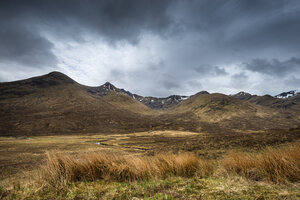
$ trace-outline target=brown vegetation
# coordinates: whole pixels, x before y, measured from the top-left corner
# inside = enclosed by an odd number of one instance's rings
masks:
[[[258,180],[263,179],[267,179],[276,183],[289,181],[294,182],[300,181],[300,147],[298,142],[296,144],[280,148],[268,148],[260,153],[253,154],[249,154],[238,152],[232,152],[227,155],[221,162],[221,164],[228,173],[235,173],[246,177],[250,179]]]
[[[164,178],[168,176],[173,175],[188,177],[197,174],[204,176],[212,173],[213,167],[211,163],[200,159],[193,154],[188,153],[177,155],[165,154],[167,155],[158,155],[154,157],[146,157],[130,155],[120,155],[102,152],[97,152],[87,153],[78,157],[69,155],[50,152],[47,152],[47,163],[42,172],[42,179],[51,185],[55,185],[75,181],[79,181],[86,180],[84,181],[104,179],[106,180],[129,181],[143,180],[153,178]]]
[[[161,131],[143,132],[127,134],[118,134],[110,135],[106,134],[92,135],[54,136],[35,136],[26,138],[0,137],[0,179],[3,180],[12,177],[19,179],[20,171],[26,170],[33,170],[41,163],[45,163],[46,159],[45,152],[55,150],[61,152],[71,152],[78,153],[103,150],[117,152],[122,152],[128,154],[137,154],[150,156],[169,153],[178,154],[185,152],[192,152],[201,158],[206,159],[217,159],[221,158],[230,151],[235,150],[250,152],[255,152],[260,151],[267,146],[275,146],[292,143],[300,139],[300,128],[288,130],[277,130],[261,132],[220,133],[210,134],[201,134],[193,132],[171,131]]]
[[[46,152],[46,163],[42,162],[42,169],[38,181],[28,182],[29,178],[37,175],[36,170],[29,173],[25,179],[10,179],[0,182],[0,199],[131,199],[135,198],[154,199],[299,199],[299,159],[299,142],[288,143],[273,146],[263,150],[242,149],[238,148],[236,152],[232,152],[223,158],[217,158],[212,161],[204,160],[191,153],[177,154],[153,154],[156,156],[146,156],[134,151],[113,151],[116,146],[112,149],[94,148],[84,150],[83,146],[75,151],[75,145],[67,151],[63,148],[64,152]],[[53,141],[48,138],[34,143],[34,139],[26,141],[31,145],[45,142],[49,145]],[[91,136],[80,138],[73,136],[73,140],[87,140]],[[73,145],[75,141],[68,141],[72,138],[66,138],[60,139]],[[223,173],[225,168],[230,177]],[[223,148],[221,140],[218,147]],[[90,140],[95,142],[95,137]],[[55,143],[60,143],[58,139]],[[41,147],[37,145],[37,150]],[[243,153],[245,151],[253,153]],[[247,177],[249,181],[242,177]]]

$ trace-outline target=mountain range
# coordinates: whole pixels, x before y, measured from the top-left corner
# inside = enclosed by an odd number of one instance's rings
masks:
[[[216,93],[211,94],[205,91],[189,96],[173,95],[165,98],[149,97],[144,97],[116,87],[108,82],[98,87],[91,87],[80,84],[60,72],[52,72],[45,75],[18,81],[0,83],[0,135],[60,135],[67,134],[122,133],[155,130],[181,130],[212,133],[220,132],[277,129],[292,128],[300,125],[300,93],[296,91],[282,93],[273,97],[269,95],[259,96],[243,92],[232,95]]]

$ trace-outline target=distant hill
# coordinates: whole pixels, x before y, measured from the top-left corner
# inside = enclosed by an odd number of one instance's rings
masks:
[[[19,81],[0,83],[0,135],[51,135],[64,134],[123,133],[139,131],[160,130],[182,130],[204,132],[224,132],[240,130],[261,130],[275,128],[286,128],[299,126],[299,95],[286,99],[280,99],[269,96],[257,96],[244,93],[232,96],[220,94],[210,94],[204,90],[190,97],[175,95],[166,98],[144,97],[116,87],[108,82],[98,87],[91,87],[82,85],[76,82],[69,77],[59,72],[52,72],[45,75]]]
[[[292,126],[299,123],[299,119],[294,115],[290,113],[281,112],[280,110],[275,109],[253,103],[230,96],[217,93],[212,94],[197,94],[191,97],[187,100],[178,105],[177,107],[173,108],[173,112],[178,113],[184,113],[188,112],[192,113],[196,116],[199,121],[211,123],[216,124],[220,127],[231,129],[241,130],[250,129],[254,130],[274,128],[287,127]]]
[[[292,90],[294,91],[284,92],[276,96],[266,95],[260,96],[256,95],[252,95],[248,93],[242,92],[240,92],[234,95],[231,95],[232,97],[246,101],[250,102],[251,103],[260,105],[264,106],[285,112],[296,114],[296,117],[299,117],[300,113],[300,93],[296,91],[298,90]]]

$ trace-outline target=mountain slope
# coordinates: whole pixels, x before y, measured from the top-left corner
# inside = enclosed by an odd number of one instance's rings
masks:
[[[300,119],[300,93],[296,93],[296,90],[293,91],[281,93],[282,94],[274,96],[268,95],[260,96],[256,95],[252,95],[248,93],[240,92],[234,95],[231,96],[251,103],[256,104],[274,109],[281,112],[292,114],[294,118],[296,118]],[[286,96],[290,94],[289,98]]]
[[[300,125],[299,113],[297,109],[290,110],[300,103],[298,95],[287,100],[274,98],[269,96],[264,97],[244,95],[249,97],[242,100],[235,97],[219,94],[210,94],[204,91],[185,99],[185,97],[175,95],[167,98],[156,98],[157,102],[155,109],[151,109],[151,106],[147,106],[146,100],[151,102],[155,97],[144,97],[137,95],[133,96],[130,92],[117,88],[109,83],[96,87],[90,87],[79,84],[64,74],[57,72],[53,72],[46,75],[19,81],[4,83],[0,83],[0,135],[44,135],[90,133],[119,133],[155,130],[177,130],[211,132],[228,132],[234,130],[257,130],[277,128],[288,128]],[[294,104],[287,109],[280,109],[274,105],[275,100]],[[166,107],[159,107],[161,101],[166,101],[170,99]],[[282,107],[283,103],[277,103]]]
[[[144,113],[150,109],[137,101],[129,103],[127,98],[119,98],[118,103],[111,103],[110,100],[86,92],[86,86],[82,86],[63,74],[55,72],[47,75],[21,81],[0,84],[0,135],[10,135],[27,134],[31,135],[40,134],[55,134],[100,132],[125,132],[138,130],[142,130],[151,126],[153,119]]]
[[[276,128],[287,128],[299,123],[299,119],[291,117],[291,114],[281,112],[275,109],[255,104],[226,95],[216,93],[214,94],[197,94],[191,97],[174,108],[169,111],[175,113],[191,113],[196,117],[198,121],[212,123],[216,124],[221,127],[232,129],[250,129],[254,130]]]

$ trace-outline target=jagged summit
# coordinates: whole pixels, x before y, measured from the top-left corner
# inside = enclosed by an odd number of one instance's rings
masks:
[[[274,96],[274,97],[279,98],[285,99],[288,98],[293,97],[299,95],[300,95],[300,90],[290,90],[292,91],[284,92],[279,94]]]
[[[116,91],[117,87],[116,87],[112,84],[110,82],[106,82],[106,83],[100,86],[101,87],[106,90],[108,91],[111,90]]]
[[[120,89],[116,87],[111,83],[107,82],[102,85],[98,87],[88,87],[87,91],[95,95],[104,96],[108,95],[111,92],[119,93],[128,95],[129,96],[147,106],[153,109],[163,109],[171,107],[176,105],[188,98],[188,96],[174,95],[169,96],[164,98],[160,98],[149,96],[145,97],[135,94],[132,93],[124,89]]]
[[[249,93],[242,91],[239,92],[235,94],[229,96],[231,96],[238,99],[243,100],[248,100],[254,96]]]
[[[109,89],[115,89],[116,88],[112,83],[108,82],[106,82],[106,83],[101,86],[108,88]]]
[[[102,85],[98,87],[88,87],[88,90],[87,91],[93,94],[99,95],[100,96],[104,96],[108,94],[110,92],[115,91],[113,92],[118,92],[118,93],[122,91],[109,82],[107,82]]]
[[[239,92],[235,95],[243,96],[247,96],[252,94],[242,91]]]

